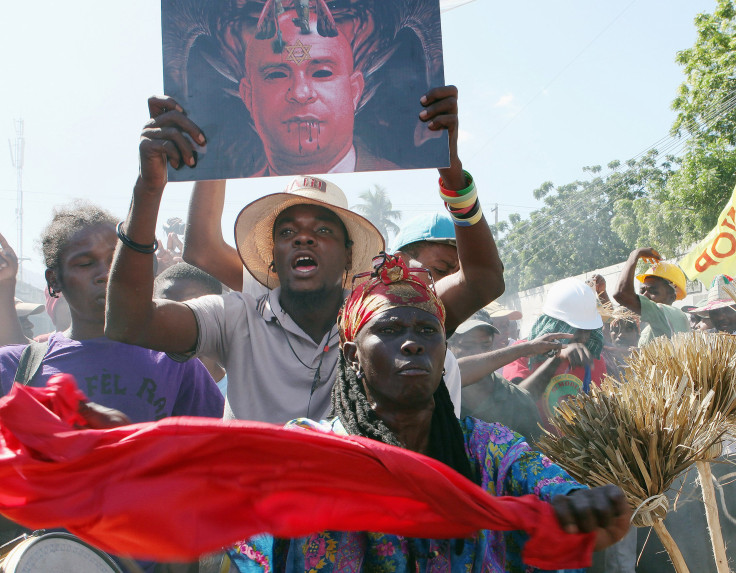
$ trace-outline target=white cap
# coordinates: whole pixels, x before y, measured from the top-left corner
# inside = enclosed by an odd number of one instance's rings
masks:
[[[568,278],[557,283],[551,288],[546,297],[542,312],[551,317],[565,322],[575,328],[586,330],[600,329],[604,325],[597,309],[597,297],[591,288],[580,280],[573,278]]]

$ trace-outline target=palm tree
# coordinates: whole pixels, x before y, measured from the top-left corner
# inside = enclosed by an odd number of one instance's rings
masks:
[[[396,222],[401,221],[401,212],[393,210],[391,202],[384,188],[378,185],[374,185],[372,190],[366,190],[358,196],[364,202],[355,206],[356,210],[367,218],[380,231],[387,243],[389,238],[389,233],[396,235],[400,229]]]

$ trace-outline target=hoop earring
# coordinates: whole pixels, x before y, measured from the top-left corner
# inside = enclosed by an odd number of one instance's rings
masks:
[[[359,365],[358,370],[356,373],[356,378],[358,381],[362,381],[365,375],[363,369]]]
[[[47,285],[47,288],[49,296],[53,298],[59,298],[59,292],[55,291],[51,285]]]

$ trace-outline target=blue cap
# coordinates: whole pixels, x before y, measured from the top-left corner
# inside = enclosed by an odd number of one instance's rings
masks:
[[[402,227],[397,236],[393,239],[391,251],[393,253],[410,244],[421,241],[433,242],[456,245],[455,226],[448,214],[437,212],[438,213],[420,215],[412,219]]]

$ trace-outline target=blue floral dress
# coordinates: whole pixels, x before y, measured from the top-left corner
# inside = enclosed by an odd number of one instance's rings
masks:
[[[519,531],[504,532],[483,530],[470,539],[456,540],[409,539],[401,536],[379,533],[326,531],[295,539],[279,539],[266,535],[257,536],[238,544],[228,552],[233,563],[241,573],[350,573],[354,572],[389,573],[409,571],[409,564],[415,561],[417,572],[488,573],[539,571],[522,563],[521,550],[527,538],[526,533]],[[505,426],[468,417],[461,421],[467,456],[482,488],[496,496],[520,496],[532,493],[549,502],[554,496],[585,487],[573,480],[567,473],[541,453],[533,451],[523,437]],[[317,422],[302,419],[293,421],[289,425],[320,431],[347,434],[339,420]]]

